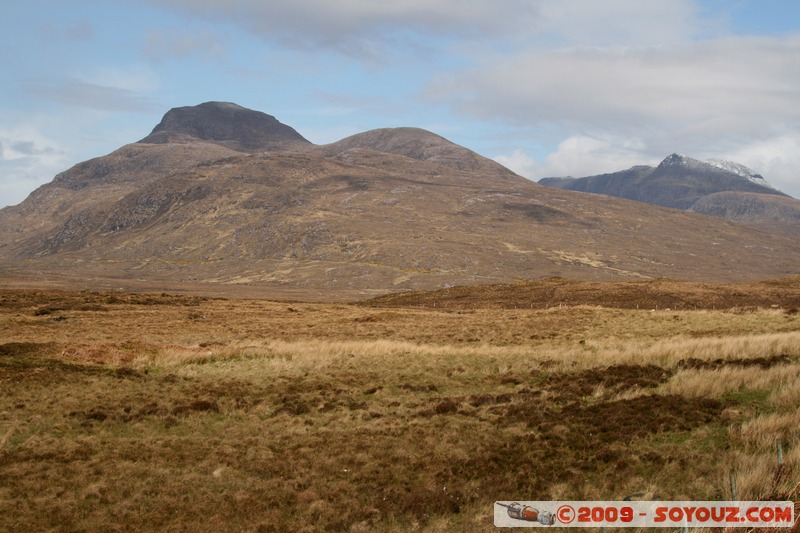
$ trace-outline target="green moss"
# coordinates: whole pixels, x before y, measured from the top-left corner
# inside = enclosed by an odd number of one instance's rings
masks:
[[[767,401],[772,391],[769,389],[758,389],[742,388],[738,390],[729,392],[722,397],[723,401],[734,403],[738,406],[743,407],[755,408],[759,410],[765,410],[767,406]]]

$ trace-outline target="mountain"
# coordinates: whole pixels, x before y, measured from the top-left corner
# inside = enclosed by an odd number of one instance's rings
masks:
[[[75,165],[32,193],[21,205],[0,209],[0,287],[14,283],[94,288],[169,289],[225,293],[349,298],[399,289],[425,289],[464,284],[508,282],[523,278],[559,276],[598,280],[668,277],[693,280],[744,280],[798,273],[800,250],[797,239],[698,214],[656,207],[622,199],[591,195],[540,186],[473,152],[431,132],[414,128],[378,129],[325,145],[314,145],[272,117],[231,104],[208,103],[169,111],[150,135],[104,156]]]
[[[730,161],[714,160],[704,162],[678,154],[672,154],[663,160],[657,167],[639,166],[613,173],[577,178],[546,178],[539,180],[540,184],[567,190],[605,194],[661,206],[686,209],[734,220],[746,220],[750,222],[776,221],[775,216],[779,216],[781,222],[792,221],[782,218],[786,211],[780,207],[795,203],[795,209],[800,208],[800,202],[771,187],[763,177],[744,166]],[[719,193],[727,193],[725,197],[730,202],[736,194],[759,194],[759,202],[743,197],[736,201],[740,209],[721,209],[708,207],[720,201],[706,198]],[[741,210],[745,206],[754,206],[753,210],[746,213]],[[763,207],[774,202],[775,208]]]

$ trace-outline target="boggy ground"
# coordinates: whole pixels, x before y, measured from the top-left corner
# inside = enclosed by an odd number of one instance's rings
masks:
[[[641,491],[665,499],[728,499],[730,471],[734,471],[739,498],[800,500],[800,315],[777,309],[722,311],[641,311],[600,307],[444,310],[216,299],[175,295],[44,291],[1,291],[0,310],[0,530],[335,531],[492,531],[492,505],[495,500],[616,499]],[[776,443],[781,443],[785,463],[777,466]]]

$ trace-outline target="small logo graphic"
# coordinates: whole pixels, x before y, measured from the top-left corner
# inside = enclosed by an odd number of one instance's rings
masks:
[[[555,523],[556,517],[552,512],[546,511],[541,511],[533,507],[515,502],[508,504],[496,502],[496,504],[507,509],[508,516],[513,519],[531,522],[537,522],[543,525],[551,526]]]
[[[711,527],[730,528],[792,528],[795,523],[794,503],[790,501],[634,501],[626,499],[622,501],[494,501],[494,526],[499,527],[547,527],[555,525],[562,527],[609,528],[707,528]]]
[[[576,516],[575,510],[572,506],[568,505],[561,505],[557,510],[556,515],[560,523],[567,525],[573,522]]]

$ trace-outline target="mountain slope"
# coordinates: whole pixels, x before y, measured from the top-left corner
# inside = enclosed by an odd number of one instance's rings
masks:
[[[323,147],[296,140],[274,144],[270,151],[233,150],[229,147],[246,144],[252,132],[214,127],[206,140],[182,133],[176,141],[134,143],[105,156],[75,166],[40,188],[20,205],[0,210],[0,277],[63,280],[76,276],[74,283],[104,286],[135,283],[143,287],[247,286],[249,291],[299,288],[314,291],[382,291],[404,288],[426,288],[560,275],[588,279],[668,277],[696,280],[741,280],[797,273],[800,251],[796,240],[697,214],[648,206],[635,202],[543,187],[437,135],[413,128],[374,130]]]
[[[14,257],[26,257],[59,252],[80,233],[88,232],[95,224],[114,226],[114,218],[107,213],[116,202],[161,180],[168,181],[170,176],[202,165],[208,162],[241,154],[216,144],[196,141],[191,143],[154,145],[150,144],[133,144],[122,147],[108,155],[83,162],[57,175],[51,182],[40,187],[19,205],[0,209],[0,251],[14,247]],[[144,201],[130,212],[130,216],[136,216],[136,212],[148,209],[148,201]]]
[[[772,232],[778,232],[796,236],[800,235],[800,201],[793,198],[766,194],[734,192],[719,192],[702,197],[691,207],[691,211],[735,221],[758,226]]]

